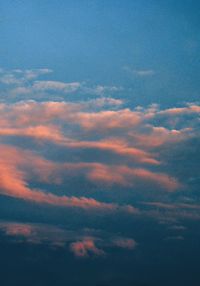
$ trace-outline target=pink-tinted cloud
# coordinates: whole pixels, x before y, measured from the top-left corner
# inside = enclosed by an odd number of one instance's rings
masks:
[[[79,198],[74,196],[70,197],[66,196],[60,196],[54,195],[50,193],[46,193],[40,190],[34,190],[29,187],[26,179],[28,176],[25,169],[27,169],[22,167],[27,166],[36,168],[41,167],[41,178],[48,179],[49,174],[52,174],[55,166],[49,162],[44,160],[39,157],[34,158],[34,155],[29,152],[23,152],[22,150],[11,147],[6,146],[2,145],[0,149],[3,155],[0,159],[0,192],[5,195],[26,200],[33,201],[39,203],[45,203],[59,206],[70,207],[76,207],[84,209],[111,211],[115,211],[120,210],[128,212],[133,213],[135,209],[130,206],[120,206],[114,203],[106,203],[100,202],[92,198],[81,197]]]
[[[200,106],[194,103],[183,106],[164,109],[155,104],[144,108],[140,106],[132,109],[122,107],[123,100],[101,97],[82,102],[57,102],[53,101],[40,102],[32,101],[22,101],[15,104],[0,104],[0,143],[4,142],[5,146],[0,144],[0,194],[38,203],[46,203],[56,206],[80,208],[86,210],[102,211],[108,213],[117,211],[142,215],[141,211],[128,204],[123,205],[119,203],[122,193],[118,196],[117,192],[124,192],[127,200],[130,192],[142,192],[142,195],[149,194],[154,197],[158,190],[164,189],[163,197],[169,196],[168,191],[182,190],[183,185],[175,175],[182,177],[180,173],[175,170],[174,175],[169,175],[166,170],[170,170],[170,163],[171,147],[199,135],[197,128],[199,120]],[[96,95],[104,95],[104,91],[115,92],[118,88],[113,86],[98,85],[92,88],[88,88],[85,83],[74,82],[70,83],[55,81],[34,80],[38,76],[50,72],[50,70],[42,69],[22,71],[16,70],[1,78],[6,87],[13,86],[10,95],[12,99],[16,96],[47,94],[49,99],[49,91],[61,94],[83,90]],[[197,204],[175,204],[156,202],[149,203],[145,208],[150,208],[152,214],[164,212],[175,217],[180,210],[185,214],[194,216],[198,211]],[[78,197],[69,190],[72,195],[68,196],[66,186],[73,185],[73,181],[84,182],[84,193]],[[109,203],[98,201],[94,192],[98,188],[98,196],[100,191],[104,192],[103,197],[109,190]],[[38,183],[42,186],[53,185],[56,194],[39,189],[34,189],[30,186]],[[133,242],[117,239],[118,246],[130,248]],[[95,242],[86,242],[86,249],[88,244],[95,249]],[[144,74],[150,71],[139,71]],[[24,150],[17,147],[22,145]],[[87,193],[86,186],[90,188]],[[169,156],[165,156],[167,150]],[[81,194],[81,188],[77,191]],[[113,195],[113,189],[117,195]],[[87,249],[82,251],[88,253]],[[16,229],[16,233],[21,231]]]
[[[200,106],[198,105],[192,104],[187,105],[189,106],[183,107],[178,108],[176,107],[160,111],[158,114],[161,115],[173,116],[178,115],[182,115],[187,114],[198,113],[196,114],[200,113]]]
[[[75,205],[84,208],[90,207],[97,208],[117,209],[118,206],[114,204],[106,204],[100,203],[92,199],[85,198],[65,197],[58,197],[54,195],[44,193],[38,190],[33,191],[28,186],[27,180],[34,178],[37,181],[54,184],[62,184],[63,178],[67,175],[71,177],[76,177],[82,175],[89,180],[97,184],[116,185],[128,186],[141,184],[145,181],[166,189],[170,191],[177,189],[180,185],[177,180],[165,174],[152,172],[141,168],[131,168],[125,165],[109,165],[97,163],[86,163],[82,162],[76,163],[57,163],[45,159],[28,151],[23,151],[20,149],[3,145],[0,148],[2,155],[0,160],[1,178],[0,183],[1,191],[6,192],[7,195],[20,197],[33,200],[39,202],[43,202],[60,205]],[[135,212],[134,208],[129,207],[129,212]]]
[[[95,113],[81,113],[81,112],[77,114],[76,122],[80,124],[84,129],[91,130],[96,130],[103,131],[106,129],[119,129],[130,128],[137,125],[141,122],[141,118],[140,114],[136,112],[132,112],[131,110],[127,109],[121,109],[123,110],[113,111],[102,111]]]
[[[155,147],[162,147],[167,141],[174,144],[191,136],[191,130],[190,126],[180,129],[161,126],[153,126],[151,120],[162,115],[171,117],[172,114],[199,113],[199,105],[191,105],[177,109],[169,109],[161,111],[157,106],[152,106],[146,109],[138,108],[134,110],[126,109],[113,110],[87,111],[88,105],[84,103],[50,102],[39,103],[35,102],[22,102],[14,105],[0,104],[0,137],[27,137],[33,139],[33,143],[50,142],[55,144],[57,148],[66,147],[66,153],[73,149],[81,150],[85,154],[90,150],[100,150],[107,160],[100,163],[93,157],[94,162],[85,162],[79,157],[79,161],[59,163],[41,157],[32,152],[9,147],[2,147],[2,155],[0,159],[1,179],[0,185],[1,193],[34,201],[58,205],[74,206],[85,208],[100,208],[116,210],[119,206],[114,203],[107,204],[97,201],[92,198],[81,197],[81,198],[62,196],[62,197],[31,189],[28,183],[30,179],[46,183],[60,184],[62,188],[63,177],[73,178],[80,176],[96,184],[129,186],[144,187],[145,182],[145,190],[149,187],[163,188],[169,191],[177,190],[182,186],[177,179],[162,172],[162,163],[159,153],[155,153]],[[136,210],[130,206],[122,206],[131,213]],[[157,165],[157,171],[152,171],[148,169],[152,165]],[[113,100],[113,105],[118,107],[119,103]],[[113,155],[118,163],[114,163],[111,158]],[[112,105],[112,101],[108,102]]]
[[[97,149],[114,153],[121,156],[126,156],[131,158],[142,163],[153,164],[159,164],[159,161],[156,159],[149,153],[140,149],[128,146],[127,143],[120,140],[116,138],[110,138],[106,140],[96,141],[82,141],[74,140],[70,138],[65,138],[57,127],[53,126],[35,126],[37,127],[32,127],[16,129],[8,128],[0,129],[0,136],[15,136],[30,137],[34,139],[39,141],[43,140],[52,142],[59,145],[74,149]]]
[[[29,237],[32,233],[32,227],[30,225],[26,224],[11,223],[13,224],[8,224],[4,226],[5,232],[7,235],[16,236],[20,236]]]
[[[50,141],[57,143],[55,142],[60,142],[62,139],[62,135],[57,126],[49,126],[39,125],[37,126],[30,127],[24,128],[4,128],[0,129],[0,136],[14,136],[31,137],[38,140],[46,140],[52,142]]]
[[[103,138],[98,141],[93,143],[98,149],[98,143],[101,148],[111,139],[105,138],[109,133],[109,138],[113,138],[114,141],[118,140],[117,149],[122,145],[126,148],[126,150],[122,149],[123,154],[133,152],[127,149],[128,147],[134,149],[134,144],[138,146],[138,149],[158,146],[164,144],[167,140],[174,141],[181,140],[183,131],[190,130],[188,125],[184,130],[177,130],[160,126],[155,127],[150,125],[147,121],[158,116],[163,115],[169,116],[171,121],[171,117],[170,114],[183,113],[198,113],[199,107],[198,105],[193,105],[181,108],[170,109],[159,111],[154,108],[133,110],[126,109],[116,110],[106,110],[95,112],[91,112],[83,111],[87,104],[60,102],[47,102],[43,103],[29,102],[12,105],[1,104],[0,109],[1,109],[0,124],[2,130],[1,132],[6,134],[6,129],[7,129],[8,135],[17,134],[22,136],[24,131],[24,136],[34,136],[37,132],[37,128],[47,128],[54,127],[55,132],[61,132],[62,124],[69,124],[72,131],[74,125],[79,125],[82,130],[90,131],[91,135],[96,131]],[[77,145],[81,146],[82,142],[87,147],[91,140],[81,142],[75,138],[71,138],[74,144],[70,144],[74,146]],[[131,135],[132,140],[132,144],[127,144],[127,136]],[[114,132],[118,130],[118,138],[116,139],[110,132]],[[55,120],[60,120],[59,124],[55,124]],[[68,138],[64,132],[63,134],[63,138]],[[53,134],[49,139],[49,140],[53,139]],[[120,140],[123,144],[119,143]]]
[[[93,239],[91,238],[85,238],[84,240],[71,243],[70,248],[74,255],[78,257],[87,257],[91,255],[98,256],[106,255],[102,249],[97,248]]]
[[[191,129],[192,128],[186,128],[178,130],[174,129],[168,129],[164,127],[160,127],[148,126],[149,127],[145,129],[146,133],[132,132],[129,133],[130,138],[134,141],[136,146],[140,146],[140,148],[144,148],[148,150],[152,148],[158,147],[163,145],[166,143],[174,143],[174,144],[184,140],[185,139],[190,137]]]
[[[174,178],[167,175],[163,173],[154,173],[148,170],[140,168],[132,168],[125,166],[111,166],[99,165],[91,171],[88,175],[88,176],[91,180],[104,182],[104,181],[111,184],[120,184],[126,186],[134,185],[138,185],[139,183],[143,184],[144,182],[156,184],[156,185],[166,189],[170,191],[174,191],[175,190],[181,186],[179,182]]]
[[[117,138],[109,138],[105,140],[93,141],[81,141],[66,139],[60,144],[73,148],[94,149],[98,149],[104,151],[108,151],[116,154],[122,156],[126,156],[132,159],[142,163],[153,164],[159,164],[159,161],[156,159],[149,153],[140,149],[128,146],[126,142],[124,140],[120,140]]]

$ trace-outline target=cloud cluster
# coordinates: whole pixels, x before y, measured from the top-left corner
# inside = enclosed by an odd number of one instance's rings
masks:
[[[9,147],[5,145],[0,146],[0,151],[2,155],[0,161],[0,193],[9,196],[39,203],[45,203],[57,206],[70,207],[76,207],[88,210],[113,211],[124,211],[130,213],[137,213],[137,209],[128,205],[121,206],[115,203],[104,203],[91,198],[70,196],[60,196],[38,190],[32,189],[28,186],[28,179],[33,178],[37,181],[56,184],[60,183],[60,173],[64,167],[67,172],[72,169],[76,170],[85,166],[76,166],[64,164],[57,164],[44,159],[41,157],[29,151],[25,151],[13,147]],[[51,177],[54,177],[53,182],[52,181]]]
[[[128,251],[132,251],[136,248],[137,244],[135,240],[129,237],[120,237],[112,233],[108,233],[101,230],[95,231],[92,229],[84,229],[72,230],[55,226],[54,225],[36,224],[24,223],[1,221],[0,224],[0,231],[5,235],[11,238],[14,243],[24,241],[28,243],[37,244],[42,244],[44,243],[52,247],[62,247],[63,249],[67,249],[74,254],[77,258],[86,258],[103,256],[104,257],[108,251],[113,248],[123,249]]]
[[[156,104],[147,107],[123,108],[123,100],[112,98],[103,97],[91,99],[87,101],[42,101],[26,100],[15,103],[0,103],[0,150],[1,154],[0,161],[0,190],[1,194],[26,200],[60,206],[81,208],[87,210],[102,210],[106,212],[111,212],[121,211],[137,215],[140,211],[127,201],[122,204],[115,196],[106,201],[98,199],[95,193],[90,190],[91,185],[105,194],[110,189],[120,191],[125,193],[129,192],[152,193],[158,192],[171,193],[186,187],[179,177],[170,171],[165,153],[169,154],[173,147],[195,138],[200,138],[198,129],[200,108],[198,103],[191,103],[181,107],[162,109]],[[28,88],[15,81],[31,82],[31,89],[48,92],[53,91],[72,92],[82,87],[79,82],[67,83],[56,81],[34,80],[39,76],[49,73],[48,69],[22,71],[16,70],[11,73],[2,73],[1,82],[9,86],[18,84],[18,88]],[[79,196],[73,194],[73,186],[78,181],[85,182],[89,191],[79,192]],[[71,195],[66,194],[66,181],[70,181]],[[31,187],[33,182],[38,185],[42,184],[42,188]],[[56,190],[53,194],[49,186],[54,186]],[[64,189],[64,195],[60,195]],[[54,154],[52,159],[52,149]]]
[[[124,89],[122,87],[114,86],[109,86],[101,84],[92,85],[84,81],[80,82],[79,81],[73,82],[67,82],[52,80],[41,79],[39,78],[44,77],[53,72],[51,69],[43,68],[41,69],[33,69],[23,70],[19,69],[9,70],[0,69],[0,77],[1,99],[8,101],[13,101],[24,100],[28,97],[34,98],[36,100],[46,100],[51,98],[59,100],[64,100],[66,95],[74,94],[86,95],[88,96],[99,97],[116,93]]]
[[[76,176],[84,175],[86,179],[96,183],[102,183],[110,185],[117,184],[124,186],[138,186],[145,181],[151,185],[171,191],[178,189],[181,185],[177,179],[161,171],[163,162],[159,159],[159,154],[155,152],[155,147],[164,145],[168,143],[176,143],[193,135],[193,129],[187,127],[177,130],[159,126],[155,126],[151,123],[156,117],[172,115],[171,109],[161,111],[151,107],[144,110],[138,109],[132,111],[128,109],[91,111],[87,111],[87,104],[60,102],[46,102],[42,103],[32,102],[24,102],[16,104],[1,104],[0,127],[0,135],[2,139],[17,138],[28,138],[33,141],[37,149],[41,142],[54,144],[58,148],[66,148],[67,153],[70,149],[81,150],[86,154],[91,150],[95,150],[107,155],[106,162],[99,162],[95,160],[95,155],[90,161],[68,162],[60,163],[45,159],[31,152],[27,145],[27,152],[13,146],[1,145],[1,178],[1,191],[9,195],[57,205],[74,205],[85,208],[89,207],[101,207],[111,209],[116,208],[116,204],[102,204],[91,198],[59,197],[39,191],[33,191],[28,186],[27,173],[32,165],[32,171],[38,169],[37,177],[46,180],[54,174],[54,183],[62,182],[62,176],[72,174]],[[192,105],[181,109],[177,114],[198,113],[198,106]],[[112,154],[120,163],[113,164],[109,159]],[[151,166],[160,166],[156,172],[151,170]],[[13,145],[11,140],[9,144]]]

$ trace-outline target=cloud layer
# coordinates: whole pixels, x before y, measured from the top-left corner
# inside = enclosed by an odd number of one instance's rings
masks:
[[[200,108],[198,103],[189,103],[179,107],[162,108],[155,104],[146,107],[138,106],[134,108],[125,107],[123,100],[112,97],[105,97],[105,92],[119,92],[117,87],[96,86],[93,90],[94,97],[83,101],[51,100],[51,95],[58,92],[65,93],[81,92],[84,90],[91,94],[91,88],[82,83],[76,82],[68,83],[50,80],[38,80],[37,77],[49,74],[52,70],[44,69],[37,70],[25,70],[1,71],[1,83],[8,87],[7,96],[13,96],[13,89],[23,89],[23,100],[15,102],[8,100],[0,104],[0,150],[1,154],[0,163],[0,194],[41,204],[48,204],[59,207],[72,207],[108,213],[121,212],[137,215],[143,213],[138,207],[139,200],[145,201],[151,199],[151,207],[157,207],[156,202],[162,198],[160,205],[169,203],[171,194],[185,192],[188,188],[186,180],[182,179],[178,171],[172,172],[172,159],[174,150],[180,146],[186,146],[190,140],[199,140],[199,118]],[[49,100],[33,100],[35,92],[45,92]],[[77,191],[75,187],[78,183],[85,186]],[[24,95],[28,96],[30,100],[24,100]],[[121,200],[113,193],[120,194]],[[88,242],[82,246],[87,248]]]

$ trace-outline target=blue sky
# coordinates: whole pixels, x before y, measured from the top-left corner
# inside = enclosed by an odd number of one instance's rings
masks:
[[[157,1],[144,1],[139,1],[97,1],[36,1],[7,1],[1,4],[1,46],[0,51],[1,55],[1,66],[5,68],[50,68],[54,70],[54,79],[66,81],[87,81],[98,84],[115,85],[123,85],[126,89],[121,96],[130,98],[133,104],[141,102],[143,104],[155,101],[165,104],[169,104],[173,101],[179,102],[183,100],[190,101],[197,100],[199,91],[199,62],[198,58],[199,52],[199,1],[166,1],[162,4]],[[148,78],[139,79],[126,70],[126,66],[131,70],[153,70],[156,74]]]

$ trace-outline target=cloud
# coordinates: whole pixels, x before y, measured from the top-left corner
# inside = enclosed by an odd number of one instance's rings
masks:
[[[36,139],[41,140],[58,141],[62,139],[62,134],[56,128],[56,127],[51,126],[39,125],[39,126],[23,128],[4,128],[0,130],[0,135],[3,136],[17,136],[28,137],[32,137]]]
[[[130,168],[126,166],[110,166],[110,167],[103,165],[99,165],[99,166],[93,169],[88,175],[91,180],[102,182],[106,182],[111,184],[113,183],[126,186],[136,186],[145,184],[143,183],[145,182],[154,184],[169,191],[173,191],[180,187],[179,183],[176,179],[165,174],[159,173],[154,173],[145,169],[137,168]]]
[[[67,93],[73,92],[76,91],[81,87],[81,83],[77,82],[66,83],[57,81],[35,81],[32,87],[33,90],[42,91],[46,91],[50,90],[55,91],[61,91]]]
[[[141,77],[145,77],[152,76],[156,73],[155,72],[153,69],[133,69],[127,66],[126,65],[123,69],[130,74],[133,75]]]
[[[0,168],[2,168],[2,180],[1,187],[12,193],[14,189],[18,189],[27,197],[32,194],[32,200],[37,200],[41,199],[42,202],[53,203],[60,205],[74,204],[78,204],[83,207],[88,204],[95,205],[95,201],[84,199],[78,200],[66,198],[54,198],[52,195],[44,196],[39,192],[33,194],[28,188],[25,180],[26,176],[25,171],[29,172],[30,166],[32,173],[37,172],[37,178],[46,182],[53,176],[54,178],[54,184],[57,182],[62,182],[63,170],[65,174],[69,171],[68,175],[75,173],[75,177],[83,173],[91,181],[98,183],[102,183],[110,185],[115,184],[119,184],[123,186],[140,185],[145,181],[166,189],[172,191],[178,188],[180,184],[176,179],[165,174],[159,173],[154,173],[145,169],[139,168],[131,168],[124,165],[108,165],[100,163],[89,163],[84,162],[60,164],[46,160],[29,152],[23,152],[22,150],[5,146],[0,146],[0,149],[4,154],[0,160]],[[115,208],[114,205],[109,208]],[[98,202],[95,206],[98,207]]]
[[[185,128],[177,130],[178,129],[171,129],[171,130],[164,127],[150,126],[148,126],[145,131],[145,132],[138,133],[134,132],[130,132],[129,134],[136,144],[138,146],[149,149],[161,146],[167,143],[177,143],[184,140],[185,138],[189,138],[191,134],[192,133],[190,128]]]
[[[151,206],[155,206],[159,208],[166,209],[184,209],[188,210],[186,209],[193,210],[200,210],[200,205],[196,204],[180,203],[182,202],[177,203],[173,203],[157,202],[147,202],[144,204]]]
[[[133,72],[137,75],[142,77],[147,76],[151,76],[155,74],[155,71],[151,70],[134,70]]]
[[[44,203],[56,206],[70,207],[74,207],[81,208],[87,210],[96,210],[112,212],[119,211],[130,213],[137,213],[137,209],[131,206],[127,205],[123,205],[121,206],[116,203],[106,203],[98,201],[92,198],[83,197],[67,196],[59,196],[49,193],[44,192],[40,190],[30,189],[27,182],[28,172],[30,168],[35,168],[40,178],[46,181],[48,178],[54,171],[57,166],[50,162],[42,159],[29,152],[23,152],[22,150],[11,147],[4,146],[0,146],[1,153],[3,154],[0,159],[0,193],[11,197],[18,198],[39,203]],[[32,172],[34,173],[34,169]],[[55,184],[56,178],[54,182]]]
[[[134,126],[139,124],[140,119],[138,115],[128,110],[116,111],[98,112],[91,114],[86,112],[81,113],[75,109],[81,107],[64,103],[50,103],[29,103],[13,106],[13,107],[2,105],[2,115],[0,119],[5,127],[0,129],[0,134],[3,136],[26,136],[41,140],[49,140],[55,143],[71,148],[96,149],[108,151],[123,156],[129,156],[138,161],[150,164],[159,164],[159,161],[146,151],[131,146],[123,139],[114,137],[103,139],[96,141],[92,140],[88,141],[82,141],[72,138],[66,137],[62,134],[61,125],[53,125],[53,121],[57,119],[72,125],[79,124],[81,128],[91,132],[97,130],[103,134],[107,130],[123,130],[129,128],[131,121]]]
[[[31,69],[23,71],[21,72],[24,74],[24,78],[27,80],[32,80],[40,76],[41,75],[43,75],[48,74],[54,72],[50,69],[46,68],[41,68],[43,69]]]
[[[84,93],[98,96],[101,96],[107,93],[112,93],[121,91],[124,89],[121,87],[115,86],[111,86],[99,85],[92,87],[87,87],[85,84],[82,88],[82,90]]]
[[[17,85],[22,83],[22,80],[17,78],[12,74],[6,74],[0,77],[0,83],[2,83],[8,85],[13,85],[17,84]]]
[[[64,226],[58,226],[47,224],[27,223],[23,223],[8,221],[0,221],[0,229],[1,233],[12,238],[12,243],[17,243],[22,241],[31,244],[44,244],[50,247],[60,247],[73,253],[75,257],[84,258],[105,257],[106,253],[115,248],[127,250],[132,251],[138,245],[134,239],[126,237],[119,237],[114,233],[106,232],[102,230],[98,230],[87,228],[88,229],[77,228],[69,229]]]
[[[91,255],[100,256],[105,255],[104,251],[96,247],[94,240],[91,238],[85,238],[84,240],[71,243],[70,248],[74,255],[78,257],[87,257]]]
[[[10,71],[4,70],[2,68],[0,79],[0,83],[7,85],[15,85],[19,86],[20,84],[20,88],[25,88],[25,86],[23,86],[26,82],[30,81],[39,77],[39,76],[51,73],[53,71],[50,69],[44,68],[42,69],[30,69],[24,70],[18,69],[14,69]]]
[[[87,210],[92,210],[113,211],[122,210],[128,212],[133,212],[134,208],[126,208],[126,206],[121,207],[117,204],[111,203],[104,203],[96,200],[92,198],[81,197],[77,197],[73,196],[72,197],[64,196],[59,196],[37,190],[33,190],[28,187],[26,182],[24,179],[23,173],[12,167],[7,166],[3,165],[4,166],[0,165],[1,177],[0,190],[1,194],[2,194],[16,198],[20,198],[25,200],[32,201],[38,203],[44,203],[56,206],[71,207],[76,207],[81,208]]]
[[[140,214],[139,210],[128,204],[121,205],[120,199],[112,194],[113,189],[126,194],[127,198],[139,192],[144,196],[148,194],[153,196],[160,191],[166,190],[162,194],[187,189],[186,183],[177,172],[172,172],[173,168],[169,163],[170,151],[173,157],[173,150],[191,138],[198,138],[198,125],[199,105],[194,103],[172,108],[162,109],[156,104],[147,107],[123,108],[123,100],[103,96],[99,98],[93,98],[86,101],[69,102],[65,101],[22,101],[15,103],[0,103],[0,143],[4,143],[0,147],[1,152],[0,165],[1,173],[0,190],[1,194],[39,203],[46,203],[57,206],[81,208],[87,210],[101,210],[107,213],[112,212],[125,212],[131,214]],[[36,90],[49,94],[55,92],[72,92],[86,86],[85,83],[74,82],[70,83],[55,81],[35,80],[36,76],[51,72],[47,70],[31,70],[23,71],[18,70],[11,72],[15,79],[21,73],[24,82],[30,81],[28,85],[21,86],[16,84],[16,88],[21,89],[22,94]],[[71,186],[78,181],[83,182],[88,186],[88,191],[79,189],[79,194],[74,189],[75,195],[71,189],[70,194],[66,194],[66,184]],[[97,194],[101,191],[107,199],[106,191],[111,190],[110,200],[100,201]],[[56,188],[56,192],[52,193],[45,190],[46,185]],[[44,190],[32,188],[31,183],[44,186]],[[109,88],[97,86],[101,93]],[[110,90],[117,91],[113,86]],[[60,196],[61,190],[65,194]],[[93,187],[98,192],[92,191]],[[185,120],[189,116],[190,120]]]
[[[171,116],[182,115],[193,114],[198,113],[196,114],[200,113],[200,106],[195,104],[188,104],[188,106],[184,107],[180,107],[178,108],[176,107],[160,111],[158,114],[160,115]]]
[[[141,118],[139,113],[135,112],[130,111],[132,110],[126,109],[121,109],[123,110],[112,111],[114,110],[105,111],[101,111],[97,113],[89,112],[91,113],[78,113],[77,116],[78,116],[76,120],[82,127],[88,130],[94,130],[98,128],[99,132],[100,130],[109,129],[107,130],[119,129],[128,129],[134,126],[136,126],[141,122]]]
[[[199,221],[200,219],[200,206],[194,202],[190,203],[185,203],[181,201],[181,199],[172,202],[169,198],[168,198],[163,201],[147,201],[142,203],[147,207],[145,211],[143,211],[143,215],[157,220],[163,223],[163,222],[168,223],[166,224],[172,223],[172,225],[183,222],[183,220],[187,220]]]
[[[112,108],[116,108],[122,105],[123,104],[123,100],[121,99],[117,99],[110,97],[99,97],[101,98],[92,99],[84,102],[85,107],[87,107],[87,109],[91,109],[92,107],[92,111],[94,109],[110,107]]]
[[[94,237],[86,237],[82,240],[74,242],[70,244],[70,249],[74,254],[75,256],[80,257],[100,256],[105,256],[105,251],[100,248],[97,247],[96,244],[97,243],[103,247],[105,243],[106,248],[110,248],[114,247],[123,249],[132,250],[136,248],[137,244],[135,240],[130,238],[122,237],[117,237],[116,235],[116,237],[108,239],[108,240],[104,242],[103,240],[98,238],[98,239]]]
[[[123,99],[115,98],[114,94],[124,89],[120,87],[100,84],[90,86],[84,82],[66,82],[38,79],[42,75],[48,74],[51,70],[17,70],[1,74],[1,84],[5,89],[0,107],[0,192],[2,200],[6,202],[3,212],[7,205],[16,201],[21,213],[27,210],[26,206],[35,204],[30,213],[39,207],[41,213],[45,214],[45,203],[53,211],[45,217],[57,222],[59,227],[14,222],[5,224],[0,222],[0,230],[11,242],[44,243],[52,247],[62,247],[75,256],[81,258],[100,258],[118,249],[126,254],[140,247],[140,243],[131,236],[132,230],[127,228],[129,223],[140,222],[147,219],[166,224],[169,240],[181,237],[184,226],[180,226],[183,221],[200,220],[200,208],[198,204],[198,167],[199,119],[200,107],[198,103],[188,103],[178,107],[164,108],[156,104],[145,107],[126,108],[127,104]],[[84,226],[96,227],[103,226],[106,230],[112,222],[120,221],[115,226],[116,233],[109,233],[95,229],[76,230],[76,222],[80,227],[80,219]],[[155,73],[151,70],[132,70],[133,75],[139,77],[149,77]],[[67,220],[73,225],[74,230],[67,230],[65,225],[60,225]],[[121,230],[124,220],[128,219],[123,231],[127,231],[127,238]],[[76,93],[77,97],[69,96],[67,102],[65,94]],[[70,212],[75,216],[60,217]],[[183,196],[196,199],[186,201]],[[106,216],[109,224],[104,224]],[[106,97],[109,93],[114,97]],[[7,200],[3,196],[12,198]]]
[[[98,141],[80,141],[68,139],[64,139],[62,143],[61,144],[65,145],[65,146],[73,148],[94,149],[98,149],[104,151],[108,151],[116,154],[122,156],[127,156],[138,162],[150,164],[155,164],[155,165],[159,164],[159,161],[154,158],[149,153],[144,151],[137,148],[127,146],[127,143],[117,139],[118,138],[110,138],[110,139]]]
[[[0,226],[1,227],[5,230],[5,234],[11,236],[22,236],[27,237],[31,236],[33,229],[30,225],[26,224],[12,223],[13,224],[9,223],[10,224],[4,224]]]
[[[2,89],[1,96],[1,100],[5,101],[16,102],[22,100],[33,99],[41,101],[42,100],[47,100],[51,99],[60,101],[64,99],[66,94],[72,94],[76,93],[80,99],[80,95],[89,96],[92,98],[96,98],[106,96],[116,93],[124,89],[122,87],[105,85],[103,84],[92,85],[83,81],[81,82],[69,82],[44,79],[38,79],[42,76],[48,75],[53,70],[46,68],[42,68],[40,69],[30,69],[24,70],[20,69],[6,70],[2,69],[0,75],[0,82]]]
[[[134,250],[137,245],[136,241],[132,239],[128,238],[115,238],[113,241],[113,245],[114,245],[120,248],[132,250],[133,248]]]
[[[91,150],[98,150],[102,155],[106,153],[107,163],[99,163],[94,159],[93,170],[91,171],[92,164],[87,163],[85,175],[89,180],[99,182],[101,181],[108,184],[120,184],[124,186],[134,185],[144,181],[155,184],[159,187],[163,187],[169,190],[174,190],[180,188],[181,184],[176,179],[162,171],[163,162],[159,157],[159,152],[155,152],[155,146],[160,148],[166,144],[176,144],[195,135],[193,129],[187,126],[180,129],[172,129],[161,126],[154,126],[151,121],[160,116],[161,111],[156,107],[151,107],[143,110],[138,108],[134,110],[125,109],[89,112],[87,110],[87,103],[47,102],[38,103],[36,102],[21,102],[23,103],[9,105],[3,104],[0,105],[1,114],[0,117],[0,133],[1,137],[9,138],[10,136],[25,138],[25,137],[33,139],[36,146],[42,142],[49,142],[54,144],[59,148],[64,147],[68,150],[72,149],[81,150],[85,154]],[[78,163],[75,165],[71,164],[72,169],[81,170],[85,162],[80,160],[78,169]],[[161,166],[155,171],[149,170],[144,165]],[[117,165],[109,162],[112,154],[119,163]],[[130,166],[135,163],[139,164],[136,167]],[[193,110],[198,110],[197,105]]]

